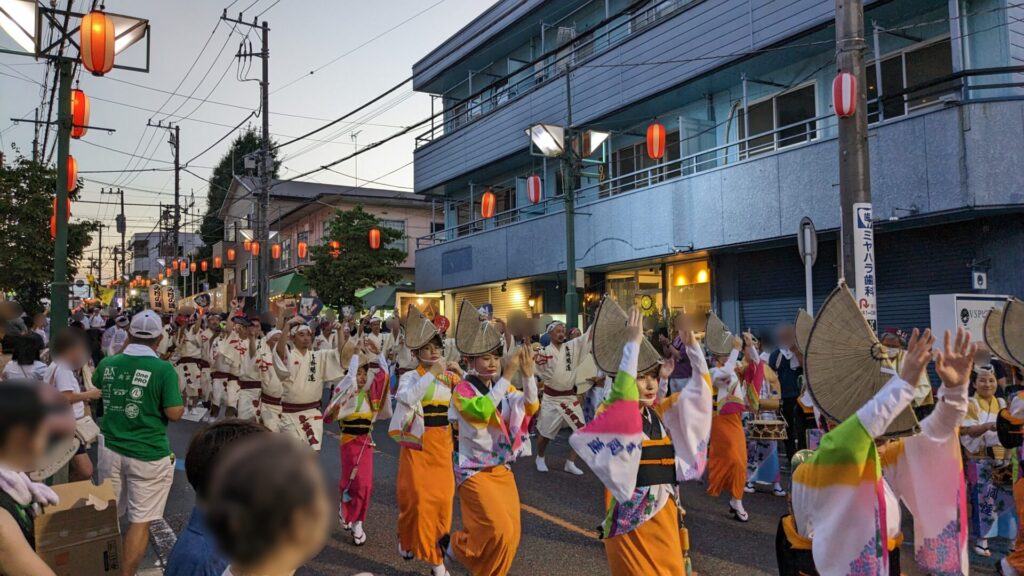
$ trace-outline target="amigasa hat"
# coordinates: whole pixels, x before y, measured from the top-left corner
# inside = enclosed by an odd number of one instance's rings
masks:
[[[411,350],[417,350],[423,347],[439,334],[437,327],[427,319],[419,309],[414,304],[409,304],[405,320],[405,338],[406,346]]]
[[[612,299],[605,294],[596,312],[592,333],[592,352],[595,363],[605,374],[614,375],[619,369],[622,359],[624,346],[628,339],[627,330],[628,314]],[[637,370],[637,374],[641,374],[656,366],[661,361],[661,356],[650,342],[645,337],[641,342]]]
[[[705,332],[704,342],[706,347],[709,352],[715,355],[729,355],[733,349],[733,335],[717,315],[712,310],[708,317]]]
[[[456,327],[455,338],[456,347],[461,354],[472,357],[479,356],[492,352],[502,345],[502,337],[494,322],[481,318],[478,308],[467,300],[463,300],[460,309]]]

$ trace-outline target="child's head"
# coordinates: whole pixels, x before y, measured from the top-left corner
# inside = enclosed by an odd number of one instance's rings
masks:
[[[60,360],[70,368],[76,370],[81,368],[89,361],[89,349],[84,337],[80,332],[69,329],[64,329],[57,334],[51,343],[51,356],[56,359]]]
[[[659,377],[660,363],[653,368],[642,373],[638,374],[636,381],[638,389],[640,403],[644,406],[652,406],[656,399],[659,386]]]
[[[277,568],[296,569],[320,552],[328,538],[331,514],[324,478],[312,452],[292,439],[284,436],[260,434],[243,440],[216,464],[207,504],[207,522],[220,548],[230,560],[235,572],[257,572],[271,563]]]
[[[984,398],[989,398],[994,395],[998,386],[998,382],[994,370],[982,368],[977,370],[975,385],[977,395]]]
[[[196,433],[190,442],[185,461],[186,477],[195,491],[200,503],[204,503],[209,493],[211,481],[216,463],[225,457],[226,448],[248,437],[269,432],[266,427],[256,423],[239,419],[226,419],[218,422]]]
[[[469,367],[481,378],[486,380],[492,379],[501,372],[501,355],[500,348],[491,352],[469,358]]]
[[[0,461],[17,471],[26,472],[36,469],[44,456],[48,438],[48,430],[44,424],[47,412],[38,387],[29,382],[4,382],[0,389]]]
[[[443,351],[443,344],[439,336],[435,336],[423,346],[416,350],[416,356],[420,363],[425,366],[431,366],[442,359]]]

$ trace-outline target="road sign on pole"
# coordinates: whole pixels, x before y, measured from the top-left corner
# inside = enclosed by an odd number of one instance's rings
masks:
[[[817,257],[818,245],[816,230],[812,221],[809,217],[803,217],[800,223],[797,236],[799,252],[804,263],[805,273],[806,310],[809,314],[813,314],[813,284],[812,269]]]

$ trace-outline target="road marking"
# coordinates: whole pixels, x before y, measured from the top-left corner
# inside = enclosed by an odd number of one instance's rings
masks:
[[[566,520],[550,514],[527,504],[521,502],[521,509],[526,512],[558,526],[566,530],[576,533],[591,539],[596,539],[596,535],[594,530],[589,530],[578,526]]]
[[[158,558],[158,565],[162,566],[166,565],[166,561],[177,540],[176,534],[171,528],[165,519],[161,518],[150,523],[150,538],[154,546],[154,550]]]

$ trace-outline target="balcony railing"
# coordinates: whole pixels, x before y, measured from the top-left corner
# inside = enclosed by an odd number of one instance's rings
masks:
[[[432,118],[430,129],[416,137],[417,148],[461,128],[530,92],[541,85],[560,75],[580,62],[607,50],[636,34],[702,0],[662,0],[634,9],[631,13],[610,18],[597,27],[582,32],[583,38],[570,40],[538,59],[524,65],[491,83],[483,89],[462,100],[449,99],[444,104],[444,112],[434,117],[443,116],[443,121],[437,122]]]
[[[834,135],[838,120],[834,114],[830,113],[758,133],[688,155],[580,187],[577,191],[577,204],[581,207],[624,193],[753,159],[772,152],[794,149],[817,142]],[[897,93],[882,95],[882,102],[901,101],[907,97],[936,99],[929,108],[918,108],[905,115],[881,122],[887,124],[919,115],[942,105],[955,104],[961,100],[974,101],[1015,99],[1024,97],[1024,81],[1013,81],[1014,78],[1024,78],[1024,66],[1018,66],[965,71],[917,85]],[[416,249],[432,246],[564,210],[564,197],[556,196],[542,200],[539,204],[520,206],[498,213],[491,219],[478,218],[417,238]],[[986,91],[1015,89],[1020,95],[1015,97],[1004,93],[995,98],[986,97]],[[977,82],[985,78],[996,78],[996,82]],[[692,134],[688,139],[699,137],[702,133]],[[877,104],[877,98],[867,104]],[[718,125],[708,130],[722,127]]]

